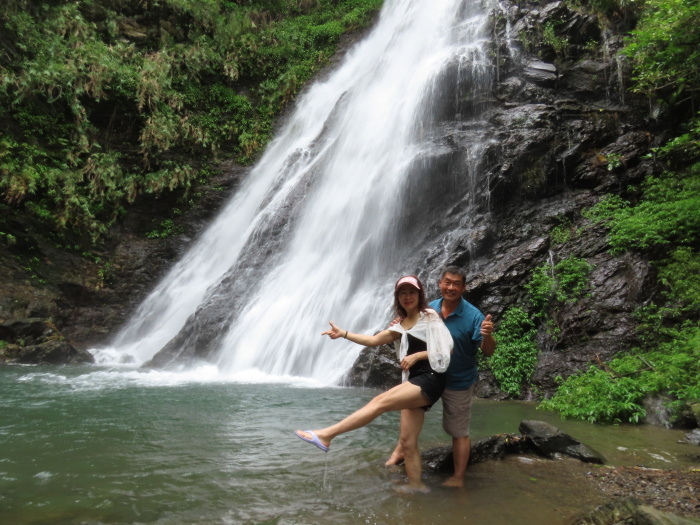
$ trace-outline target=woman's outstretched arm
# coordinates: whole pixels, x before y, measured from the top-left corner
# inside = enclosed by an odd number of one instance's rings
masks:
[[[389,330],[385,330],[376,334],[371,336],[363,334],[359,334],[351,333],[346,330],[340,328],[330,321],[331,328],[320,335],[327,335],[332,339],[344,338],[349,340],[352,342],[365,346],[377,346],[393,342],[401,337],[401,334],[397,332]]]

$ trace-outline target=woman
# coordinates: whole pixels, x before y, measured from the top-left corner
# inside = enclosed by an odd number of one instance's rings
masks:
[[[399,440],[402,446],[408,483],[402,490],[415,491],[427,491],[421,479],[421,462],[417,445],[418,436],[422,428],[425,413],[440,397],[445,386],[444,372],[448,366],[453,343],[451,335],[436,312],[428,308],[422,283],[416,276],[411,275],[400,278],[395,285],[394,308],[401,322],[373,336],[351,333],[330,322],[331,328],[321,334],[334,339],[343,338],[364,346],[377,346],[394,342],[403,371],[403,382],[373,399],[365,406],[335,425],[314,431],[295,431],[298,437],[327,452],[333,437],[366,425],[384,412],[403,410]]]

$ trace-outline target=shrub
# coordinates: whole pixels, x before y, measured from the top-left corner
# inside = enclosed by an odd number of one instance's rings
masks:
[[[535,342],[536,328],[529,316],[522,308],[514,307],[506,311],[494,335],[498,344],[498,349],[489,359],[488,365],[502,390],[512,396],[519,396],[522,385],[528,383],[537,363],[538,348]]]

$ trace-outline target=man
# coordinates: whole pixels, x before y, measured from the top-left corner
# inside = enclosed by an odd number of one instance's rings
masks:
[[[490,314],[485,317],[481,312],[462,297],[466,290],[466,274],[460,267],[450,266],[444,269],[438,284],[442,298],[431,302],[429,306],[441,315],[454,340],[454,347],[450,364],[446,372],[447,378],[446,388],[442,395],[443,407],[443,428],[452,437],[453,445],[454,474],[442,485],[453,487],[462,487],[471,447],[469,434],[471,415],[472,397],[478,376],[477,363],[477,352],[479,348],[487,357],[494,354],[496,343],[493,337],[493,325]],[[399,463],[404,456],[398,445],[386,465]]]

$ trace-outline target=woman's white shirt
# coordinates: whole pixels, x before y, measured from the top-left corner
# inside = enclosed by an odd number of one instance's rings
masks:
[[[394,344],[399,362],[407,355],[409,344],[407,334],[426,342],[430,366],[435,372],[444,373],[449,365],[453,344],[452,336],[437,312],[429,308],[419,313],[420,317],[414,326],[407,330],[398,323],[388,329],[402,335]],[[409,372],[405,369],[402,374],[402,382],[407,380]]]

